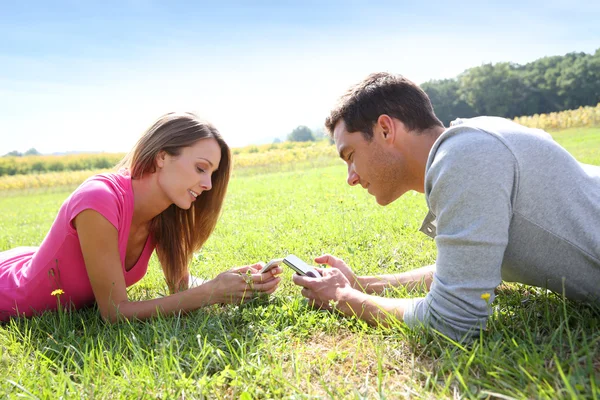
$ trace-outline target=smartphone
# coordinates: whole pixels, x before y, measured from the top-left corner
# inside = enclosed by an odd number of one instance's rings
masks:
[[[268,262],[261,271],[261,273],[265,273],[269,271],[273,268],[279,265],[283,262],[283,259],[281,258],[277,258],[279,259],[274,259]]]
[[[297,274],[312,277],[321,277],[321,274],[313,267],[309,265],[294,255],[288,255],[283,259],[283,263],[293,269]]]

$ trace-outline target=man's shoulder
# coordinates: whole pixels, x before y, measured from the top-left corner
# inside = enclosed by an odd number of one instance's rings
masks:
[[[484,186],[491,179],[498,180],[503,179],[508,184],[518,166],[512,144],[500,135],[477,127],[470,124],[462,124],[446,130],[438,139],[430,151],[425,173],[425,190],[427,195],[434,186],[452,191],[461,190],[468,183],[473,184],[478,181]]]
[[[507,149],[510,151],[510,145],[502,135],[492,130],[486,129],[481,127],[477,124],[470,121],[464,121],[452,126],[442,133],[433,146],[430,152],[428,163],[428,168],[433,162],[443,160],[450,161],[455,160],[459,161],[467,157],[473,160],[478,158],[487,159],[495,156]]]
[[[464,118],[459,118],[451,122],[449,128],[443,133],[451,134],[454,132],[462,132],[470,130],[485,132],[494,136],[510,141],[517,139],[520,143],[522,140],[538,142],[540,140],[554,142],[552,136],[548,133],[540,129],[527,127],[505,118],[500,117],[496,117],[482,116],[484,117]]]

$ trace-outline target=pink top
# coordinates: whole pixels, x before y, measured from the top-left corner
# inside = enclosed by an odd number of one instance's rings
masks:
[[[85,265],[77,233],[73,226],[72,222],[78,214],[87,209],[93,209],[105,217],[118,231],[118,243],[121,262],[126,285],[131,286],[142,278],[146,273],[149,259],[154,249],[154,243],[149,237],[137,262],[128,272],[124,269],[127,244],[133,214],[134,200],[131,178],[124,174],[99,174],[88,179],[67,198],[61,207],[57,217],[40,247],[21,247],[0,253],[0,322],[19,314],[27,316],[57,308],[57,298],[50,293],[57,289],[61,289],[65,292],[60,297],[61,304],[65,305],[71,302],[76,309],[94,304],[95,300]]]

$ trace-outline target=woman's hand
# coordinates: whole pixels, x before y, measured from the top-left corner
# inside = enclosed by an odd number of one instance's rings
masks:
[[[280,283],[281,279],[278,275],[282,272],[281,268],[277,267],[264,274],[259,273],[263,266],[261,262],[253,265],[233,268],[218,275],[213,280],[208,282],[212,287],[212,294],[216,303],[220,303],[237,304],[246,302],[252,299],[261,293],[271,294],[276,290]]]

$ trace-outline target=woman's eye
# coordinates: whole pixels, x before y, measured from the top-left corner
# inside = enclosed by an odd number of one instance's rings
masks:
[[[197,167],[198,172],[203,173],[207,172],[203,169],[199,167]]]

